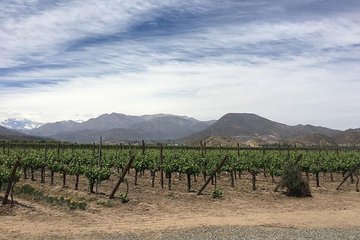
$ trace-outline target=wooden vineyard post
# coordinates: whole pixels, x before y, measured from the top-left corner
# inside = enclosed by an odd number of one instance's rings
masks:
[[[288,145],[287,150],[287,156],[289,160],[290,158],[290,147]]]
[[[234,171],[235,170],[232,170],[234,169],[230,170],[231,185],[231,187],[235,187],[235,180],[236,172],[234,177]]]
[[[111,199],[113,199],[121,183],[124,182],[125,177],[132,164],[133,160],[134,162],[135,156],[131,156],[128,163],[127,164],[124,169],[121,176],[120,177],[115,187],[111,193],[109,197]]]
[[[240,158],[239,159],[240,155],[240,145],[241,144],[237,143],[237,150],[238,162]],[[238,174],[239,178],[240,179],[241,179],[241,175],[242,173],[240,169],[238,173],[239,175]],[[235,170],[235,174],[236,176],[236,172]]]
[[[100,136],[99,148],[98,153],[99,153],[98,162],[97,164],[100,169],[101,172],[102,166],[101,162],[102,158],[102,136]],[[98,194],[99,186],[99,181],[100,180],[96,179],[96,194]]]
[[[47,153],[48,149],[46,144],[45,146],[44,155],[44,163],[41,167],[41,183],[45,183],[45,166],[47,162]]]
[[[145,152],[145,142],[146,141],[142,140],[142,153],[144,156]]]
[[[163,166],[163,146],[164,145],[160,144],[160,179],[161,187],[163,190],[164,186],[164,181]]]
[[[20,162],[18,158],[12,170],[9,180],[6,192],[3,200],[2,205],[4,205],[8,203],[8,198],[10,194],[12,197],[12,191],[14,186],[15,180],[16,171],[19,166],[20,166]]]
[[[205,182],[201,188],[198,192],[197,195],[201,195],[202,192],[206,187],[214,176],[218,172],[228,159],[228,156],[225,156],[220,162],[214,170],[210,175],[206,182]]]
[[[93,155],[95,155],[96,149],[96,143],[94,141],[93,145],[93,149],[92,147],[93,153]]]
[[[266,152],[266,148],[264,145],[262,148],[263,159],[265,159]],[[265,172],[263,172],[265,179],[267,177],[266,168],[265,166],[266,166],[266,163],[264,167],[263,170]]]

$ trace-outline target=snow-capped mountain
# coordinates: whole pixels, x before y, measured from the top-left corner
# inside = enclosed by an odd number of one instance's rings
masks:
[[[20,119],[10,118],[1,122],[0,125],[1,125],[9,129],[17,130],[22,131],[30,130],[36,128],[40,127],[40,126],[44,125],[43,123],[35,122],[28,119]]]

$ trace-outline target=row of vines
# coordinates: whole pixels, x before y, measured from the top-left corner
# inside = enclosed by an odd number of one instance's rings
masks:
[[[14,146],[10,148],[4,148],[0,153],[0,191],[9,179],[12,168],[17,160],[21,163],[16,174],[17,181],[21,177],[25,179],[38,180],[42,183],[54,184],[54,176],[59,173],[62,177],[62,185],[67,186],[67,176],[75,176],[74,190],[79,190],[79,179],[84,177],[87,179],[89,192],[94,193],[94,186],[109,179],[111,175],[119,176],[131,157],[135,158],[130,170],[134,172],[134,185],[138,184],[138,175],[148,171],[151,178],[152,187],[155,187],[157,173],[161,172],[161,184],[163,188],[163,174],[167,181],[167,188],[172,190],[172,180],[174,175],[186,177],[188,192],[192,191],[192,182],[200,178],[205,180],[217,166],[220,160],[227,156],[227,160],[220,170],[211,180],[215,184],[219,175],[224,172],[228,175],[231,186],[235,186],[236,179],[240,178],[245,171],[251,175],[252,183],[252,189],[256,191],[257,185],[256,180],[259,173],[270,176],[273,182],[276,177],[281,175],[286,162],[302,154],[302,159],[299,163],[301,170],[307,178],[312,173],[316,178],[316,186],[321,186],[319,175],[323,173],[329,174],[332,182],[334,173],[344,174],[360,163],[360,152],[353,150],[342,150],[334,149],[326,150],[302,149],[304,150],[290,149],[209,149],[200,148],[196,149],[156,147],[107,146],[103,148],[97,145],[83,146],[48,146],[40,144],[36,146]],[[35,179],[35,173],[39,173],[40,179]]]

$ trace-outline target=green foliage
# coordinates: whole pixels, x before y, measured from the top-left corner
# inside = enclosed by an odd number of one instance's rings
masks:
[[[214,199],[218,199],[223,198],[224,194],[222,189],[221,188],[217,188],[212,192],[212,196]]]
[[[97,149],[93,150],[92,146],[80,145],[73,146],[65,144],[58,148],[58,144],[46,147],[46,152],[44,145],[37,144],[27,146],[22,143],[13,147],[8,151],[0,151],[0,182],[6,183],[16,160],[20,158],[21,166],[20,170],[32,168],[36,171],[43,167],[54,172],[65,173],[69,175],[84,175],[89,179],[89,185],[109,179],[114,167],[123,169],[129,160],[131,154],[135,156],[132,168],[138,171],[150,170],[154,173],[162,168],[168,177],[172,173],[179,173],[193,176],[199,174],[209,175],[225,155],[230,157],[220,170],[224,172],[236,171],[241,172],[247,171],[256,176],[260,172],[265,171],[272,176],[279,176],[286,172],[285,167],[290,165],[296,154],[303,154],[303,158],[296,167],[298,169],[293,169],[289,172],[303,172],[319,174],[321,172],[342,173],[347,172],[360,161],[360,153],[352,150],[320,150],[297,151],[260,149],[256,150],[247,150],[241,149],[239,153],[234,149],[228,150],[216,148],[205,150],[181,148],[168,148],[164,145],[163,154],[163,162],[160,166],[160,153],[159,148],[147,148],[143,154],[141,147],[133,146],[129,147],[111,146],[103,146],[101,167],[98,166],[99,155]],[[295,178],[290,180],[295,186],[305,184],[298,180],[298,175],[288,175]],[[16,176],[20,178],[19,170]]]
[[[125,203],[129,202],[129,198],[128,198],[127,194],[121,193],[119,196],[120,201],[121,203]]]
[[[200,168],[200,167],[197,161],[196,160],[196,153],[194,152],[189,152],[182,154],[179,158],[179,172],[187,174],[196,174],[199,172]]]
[[[11,172],[11,170],[6,167],[2,166],[0,166],[0,182],[7,182],[9,179]]]
[[[94,167],[86,167],[84,173],[85,171],[85,176],[87,177],[90,184],[92,184],[96,182],[100,182],[99,183],[102,181],[107,180],[110,178],[110,169],[106,168]]]

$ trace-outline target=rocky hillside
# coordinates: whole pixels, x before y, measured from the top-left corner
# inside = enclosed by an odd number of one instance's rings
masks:
[[[277,142],[281,140],[288,140],[315,133],[322,134],[329,136],[334,136],[341,133],[341,131],[327,128],[308,125],[300,125],[292,126],[276,122],[251,113],[228,113],[221,118],[216,122],[204,130],[185,138],[185,142],[193,142],[205,139],[211,136],[230,136],[243,141],[247,141],[251,139],[259,139],[270,143]]]

